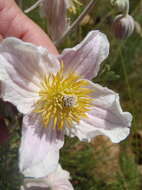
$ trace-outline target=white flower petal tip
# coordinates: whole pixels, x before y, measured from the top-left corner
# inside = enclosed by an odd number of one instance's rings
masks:
[[[102,32],[95,30],[97,31],[92,31],[88,33],[88,34],[83,41],[79,44],[72,48],[65,49],[62,53],[60,57],[63,61],[65,66],[65,70],[68,71],[72,70],[76,72],[80,75],[84,77],[84,78],[91,79],[97,76],[97,74],[100,68],[100,64],[106,59],[109,53],[109,42],[105,34],[101,33]]]
[[[0,45],[0,69],[1,91],[1,98],[5,101],[12,102],[10,103],[14,104],[21,113],[26,114],[31,112],[35,103],[39,99],[38,93],[41,80],[41,77],[43,77],[43,73],[56,73],[60,66],[59,61],[55,57],[48,53],[48,50],[44,48],[36,46],[30,43],[24,42],[16,38],[9,37],[2,41]]]
[[[104,135],[110,138],[111,142],[118,143],[123,140],[128,136],[130,132],[130,128],[132,120],[132,115],[128,112],[123,112],[120,105],[119,101],[119,97],[118,94],[107,88],[105,88],[97,84],[89,83],[92,85],[89,87],[94,88],[94,106],[91,111],[88,112],[88,118],[86,118],[80,121],[79,125],[76,125],[75,128],[70,131],[67,131],[67,134],[71,136],[76,136],[82,141],[91,141],[95,136],[100,135]]]
[[[58,131],[49,126],[48,128],[43,127],[42,124],[41,117],[36,114],[31,114],[24,117],[23,122],[22,133],[22,137],[20,149],[20,153],[19,166],[21,173],[26,177],[32,177],[37,178],[45,176],[56,169],[58,164],[59,156],[59,151],[62,146],[63,146],[64,142],[63,133],[62,131]]]
[[[23,185],[22,187],[21,185],[21,190],[45,190],[49,188],[52,190],[73,190],[73,187],[69,180],[70,179],[70,175],[68,171],[62,169],[60,165],[59,164],[56,170],[45,177],[37,179],[32,179],[28,178],[24,180]]]

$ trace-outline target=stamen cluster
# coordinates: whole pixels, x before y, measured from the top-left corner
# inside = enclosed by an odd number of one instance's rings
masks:
[[[87,117],[87,116],[86,112],[90,110],[90,108],[92,105],[92,100],[91,95],[92,91],[89,87],[89,83],[88,81],[83,79],[79,76],[74,73],[69,73],[68,75],[64,76],[63,76],[63,66],[61,66],[61,68],[57,73],[56,75],[51,74],[45,76],[41,83],[41,88],[39,92],[40,100],[36,103],[36,107],[35,112],[39,113],[41,114],[43,123],[45,127],[51,126],[55,128],[56,126],[60,129],[64,129],[65,126],[69,127],[73,127],[73,123],[79,123],[80,119]]]

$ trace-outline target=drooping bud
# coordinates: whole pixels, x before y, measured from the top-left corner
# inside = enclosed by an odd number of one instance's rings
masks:
[[[129,10],[129,0],[111,0],[111,4],[114,6],[120,11],[124,14],[128,14]]]
[[[133,32],[135,27],[135,23],[133,17],[129,15],[120,15],[116,16],[113,22],[112,26],[112,30],[114,34],[117,39],[125,39],[130,36]]]

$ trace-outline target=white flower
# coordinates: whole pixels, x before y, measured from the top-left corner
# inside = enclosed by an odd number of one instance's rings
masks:
[[[76,136],[81,140],[89,141],[97,135],[107,135],[113,142],[117,143],[126,138],[129,134],[132,116],[127,112],[123,112],[120,106],[118,94],[106,88],[92,82],[89,80],[96,76],[99,70],[101,62],[108,56],[109,50],[109,44],[105,35],[98,31],[91,31],[83,41],[73,48],[65,49],[61,55],[57,57],[49,53],[47,49],[27,43],[15,38],[8,38],[2,41],[0,45],[0,64],[1,96],[4,100],[13,103],[21,113],[25,114],[23,121],[22,132],[22,140],[20,148],[20,170],[25,176],[34,177],[36,178],[46,176],[57,168],[59,157],[59,149],[63,146],[64,140],[64,134],[71,136]]]
[[[62,169],[60,165],[58,165],[57,169],[55,171],[51,173],[47,176],[43,178],[35,179],[30,178],[24,179],[23,185],[21,186],[21,190],[47,190],[49,187],[52,190],[73,190],[73,187],[69,180],[70,179],[70,175],[67,171]]]

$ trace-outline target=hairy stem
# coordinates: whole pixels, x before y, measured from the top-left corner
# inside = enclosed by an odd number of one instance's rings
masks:
[[[39,6],[39,5],[42,1],[43,0],[39,0],[29,8],[24,11],[25,13],[29,13],[30,12]]]

